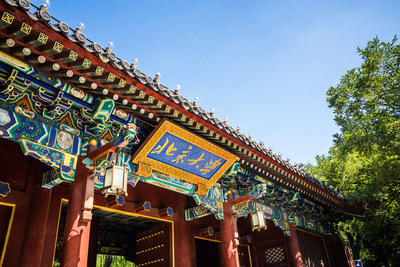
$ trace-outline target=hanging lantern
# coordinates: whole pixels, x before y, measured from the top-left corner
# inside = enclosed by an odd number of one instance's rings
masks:
[[[251,216],[252,229],[253,231],[256,230],[260,231],[262,229],[266,229],[267,227],[265,223],[264,215],[263,212],[259,211],[257,211],[250,214]]]
[[[264,213],[262,211],[258,211],[257,209],[256,200],[254,200],[254,206],[255,212],[251,212],[250,215],[251,217],[252,231],[256,230],[260,231],[262,229],[266,229],[267,227],[265,223]]]
[[[111,158],[110,166],[106,168],[105,172],[103,188],[103,192],[106,198],[109,195],[123,195],[127,196],[127,181],[128,171],[125,163],[123,166],[118,166],[117,163],[118,162],[117,158],[119,155],[119,151],[116,151],[113,155],[112,160]]]

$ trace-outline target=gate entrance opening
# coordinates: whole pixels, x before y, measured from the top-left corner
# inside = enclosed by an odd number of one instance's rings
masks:
[[[92,211],[93,216],[91,224],[88,263],[88,267],[95,266],[121,266],[121,262],[126,266],[143,266],[151,264],[154,266],[172,266],[172,223],[154,218],[132,213],[96,206]],[[56,250],[54,260],[54,266],[59,262],[62,249],[65,219],[67,207],[67,203],[63,201],[60,216]]]
[[[218,267],[222,266],[220,259],[221,247],[220,242],[212,240],[203,239],[197,238],[195,238],[196,252],[196,264],[197,266]]]

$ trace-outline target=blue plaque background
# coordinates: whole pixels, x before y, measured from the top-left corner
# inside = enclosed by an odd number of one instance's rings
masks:
[[[151,149],[146,156],[147,157],[190,173],[201,177],[208,180],[223,166],[226,160],[212,153],[176,136],[166,131],[160,139]]]

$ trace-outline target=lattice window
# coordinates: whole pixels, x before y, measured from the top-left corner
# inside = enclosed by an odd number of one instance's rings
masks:
[[[287,262],[286,261],[284,247],[282,246],[277,246],[279,247],[270,248],[265,250],[265,254],[264,252],[266,264],[271,264]]]

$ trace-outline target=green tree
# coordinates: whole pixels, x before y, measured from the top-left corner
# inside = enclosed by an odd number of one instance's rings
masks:
[[[363,49],[358,48],[358,52],[362,58],[363,62],[361,66],[350,70],[341,79],[338,85],[327,90],[327,101],[335,116],[335,121],[340,128],[340,132],[334,136],[334,145],[330,150],[328,155],[316,156],[317,166],[304,166],[314,174],[322,178],[342,192],[350,202],[366,208],[365,217],[337,224],[337,231],[346,233],[345,237],[352,245],[354,256],[363,258],[367,261],[369,266],[400,266],[400,214],[399,210],[400,196],[400,47],[395,36],[392,42],[382,42],[376,38],[369,42],[367,46]]]

